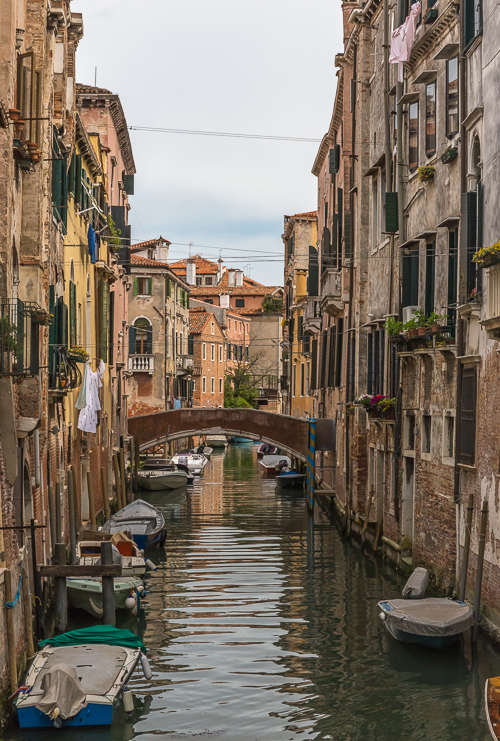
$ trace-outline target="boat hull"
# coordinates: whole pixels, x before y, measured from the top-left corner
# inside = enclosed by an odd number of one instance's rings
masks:
[[[386,622],[385,624],[388,631],[398,642],[415,644],[423,647],[435,650],[442,650],[447,648],[460,640],[462,633],[460,633],[448,636],[427,636],[408,633]]]
[[[487,678],[485,685],[485,708],[487,721],[492,738],[498,741],[500,738],[500,677]]]
[[[184,474],[179,472],[169,475],[152,476],[150,477],[139,475],[139,480],[138,482],[141,489],[149,491],[159,491],[167,489],[176,489],[186,485],[188,477]]]
[[[102,587],[102,582],[98,579],[94,580],[90,579],[77,579],[67,578],[67,592],[68,602],[71,607],[84,610],[94,617],[101,618],[103,614]],[[115,579],[114,588],[114,594],[115,608],[126,610],[131,609],[126,606],[125,602],[138,586],[142,586],[142,580],[138,578],[124,579]]]
[[[110,725],[112,721],[114,713],[114,709],[112,703],[99,703],[89,703],[73,718],[69,720],[61,720],[62,727],[77,727],[100,726]],[[22,708],[18,708],[18,719],[20,728],[49,728],[54,729],[54,722],[47,715],[43,713],[34,706]]]
[[[234,436],[233,439],[233,443],[240,444],[251,443],[252,441],[251,439],[243,437]]]
[[[128,505],[118,512],[103,525],[102,530],[107,533],[124,532],[130,532],[132,538],[138,547],[144,551],[164,543],[166,536],[164,517],[156,508],[140,499]]]
[[[305,476],[306,475],[294,473],[296,474],[282,474],[276,476],[276,484],[278,488],[304,488]]]

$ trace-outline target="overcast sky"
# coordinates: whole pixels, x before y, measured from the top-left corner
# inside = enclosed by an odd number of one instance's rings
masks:
[[[322,138],[330,121],[336,85],[334,55],[341,50],[342,37],[340,1],[322,0],[184,0],[175,3],[168,0],[102,0],[90,2],[74,0],[72,10],[83,13],[84,33],[77,54],[77,81],[92,85],[97,66],[97,85],[120,95],[128,125],[299,137]],[[174,243],[195,243],[194,251],[216,260],[221,250],[226,263],[236,267],[251,266],[250,276],[267,284],[283,284],[283,215],[316,209],[316,180],[310,172],[319,144],[311,143],[254,140],[130,131],[137,171],[130,218],[134,242],[161,235]],[[175,260],[188,255],[188,247],[172,244],[170,256]]]

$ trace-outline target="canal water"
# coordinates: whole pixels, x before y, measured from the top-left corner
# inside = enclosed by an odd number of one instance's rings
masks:
[[[38,733],[11,729],[6,739],[78,741],[156,741],[160,738],[233,741],[310,741],[314,739],[342,741],[486,741],[490,738],[483,709],[483,688],[486,677],[500,674],[500,654],[482,638],[473,652],[469,640],[440,654],[397,643],[386,631],[377,614],[377,600],[400,595],[402,580],[392,569],[370,554],[363,554],[356,543],[342,540],[336,528],[317,511],[314,524],[308,516],[302,492],[276,491],[273,480],[261,477],[253,444],[232,446],[224,453],[215,452],[203,478],[189,491],[140,495],[162,509],[169,527],[166,548],[151,555],[158,568],[147,577],[147,592],[140,619],[129,619],[124,626],[142,634],[155,677],[148,683],[138,670],[130,686],[135,695],[135,710],[130,718],[121,709],[110,729],[86,732],[50,731]]]

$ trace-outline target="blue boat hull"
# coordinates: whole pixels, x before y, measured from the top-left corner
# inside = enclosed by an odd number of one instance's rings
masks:
[[[162,529],[148,535],[142,535],[134,534],[133,537],[134,541],[141,550],[149,550],[155,547],[160,544],[162,533]]]
[[[446,636],[427,636],[408,633],[392,626],[390,628],[386,622],[386,627],[391,635],[397,640],[404,643],[409,643],[436,650],[441,650],[447,648],[460,640],[462,633]]]
[[[112,721],[114,708],[112,704],[107,704],[89,703],[86,707],[81,710],[75,717],[70,720],[62,720],[62,727],[105,726],[110,726]],[[17,709],[20,728],[47,728],[54,729],[54,722],[45,714],[40,711],[34,705]]]

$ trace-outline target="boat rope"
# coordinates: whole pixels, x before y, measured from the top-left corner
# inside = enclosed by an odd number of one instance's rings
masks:
[[[21,590],[22,576],[21,574],[18,588],[14,601],[5,603],[5,608],[9,609],[13,609],[17,603],[19,599]]]

